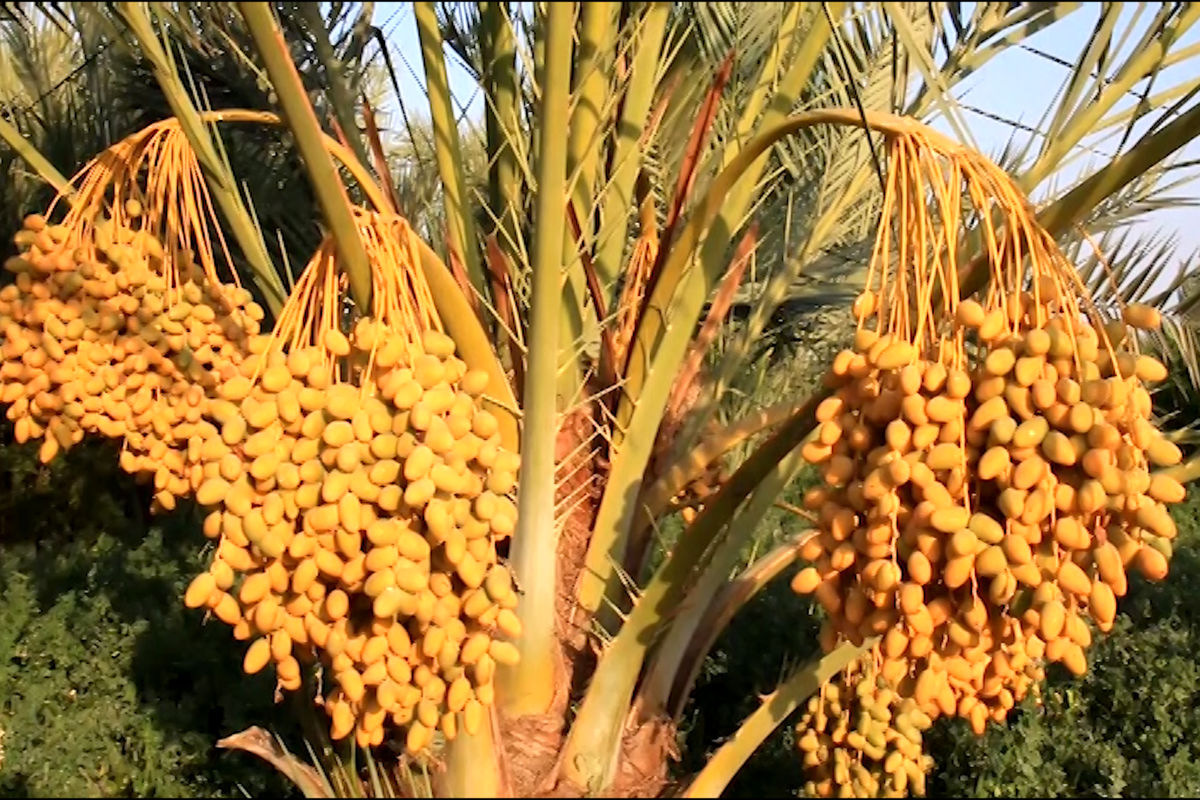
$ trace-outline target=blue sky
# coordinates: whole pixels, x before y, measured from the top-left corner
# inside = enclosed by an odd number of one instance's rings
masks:
[[[992,58],[985,66],[955,87],[954,93],[964,105],[976,107],[1015,123],[1037,127],[1046,108],[1052,104],[1071,68],[1023,48],[1010,48]],[[423,67],[410,3],[377,3],[375,20],[385,32],[398,67],[405,104],[412,115],[425,116],[429,109],[423,93]],[[1042,53],[1073,62],[1090,37],[1098,16],[1099,3],[1086,7],[1026,39],[1023,44]],[[1200,211],[1186,206],[1158,211],[1148,216],[1142,226],[1176,233],[1180,240],[1180,257],[1200,251]],[[970,111],[963,111],[963,119],[980,150],[991,155],[998,154],[1013,132],[1013,126]],[[478,121],[483,106],[474,84],[452,54],[447,59],[450,82],[458,103],[466,106],[466,117]],[[1085,142],[1095,153],[1080,158],[1061,174],[1068,180],[1102,165],[1115,152],[1119,136],[1096,142]],[[1200,78],[1200,57],[1193,57],[1164,71],[1157,80],[1156,87],[1170,86],[1182,80]],[[1120,29],[1129,21],[1135,22],[1134,34],[1124,49],[1129,50],[1159,4],[1128,3]],[[1176,47],[1200,46],[1200,31],[1192,29]],[[1182,159],[1200,159],[1200,141],[1194,141],[1183,150]],[[1176,193],[1190,197],[1200,194],[1200,183],[1181,187]],[[951,128],[941,119],[933,125],[950,134]],[[1135,12],[1138,5],[1151,7],[1138,18]],[[1134,138],[1145,130],[1145,124],[1134,128]],[[1018,138],[1029,135],[1017,130]]]

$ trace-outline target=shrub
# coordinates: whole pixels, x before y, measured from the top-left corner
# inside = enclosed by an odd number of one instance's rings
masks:
[[[180,599],[189,579],[203,564],[198,524],[189,509],[161,519],[146,519],[140,511],[149,505],[145,491],[117,469],[115,455],[101,444],[84,443],[47,467],[37,463],[33,446],[0,446],[0,585],[6,588],[0,613],[0,728],[3,732],[0,793],[9,796],[199,796],[288,795],[292,788],[250,755],[216,750],[215,740],[255,723],[281,730],[287,715],[272,707],[269,677],[248,678],[240,671],[240,649],[232,644],[226,625],[205,625],[198,613],[185,610]]]

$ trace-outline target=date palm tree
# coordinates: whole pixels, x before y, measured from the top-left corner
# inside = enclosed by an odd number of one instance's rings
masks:
[[[399,66],[371,19],[371,4],[210,4],[202,11],[178,4],[13,6],[5,31],[29,37],[31,15],[90,34],[72,58],[86,62],[97,47],[122,49],[122,81],[75,89],[80,103],[95,102],[101,89],[136,96],[124,125],[170,113],[183,123],[248,276],[271,311],[278,310],[290,278],[280,263],[316,246],[318,223],[332,233],[358,303],[369,293],[364,252],[349,218],[348,202],[380,197],[410,216],[433,247],[427,268],[449,331],[465,356],[502,378],[521,453],[518,523],[506,559],[521,589],[519,662],[499,670],[496,706],[480,732],[445,743],[428,790],[441,796],[718,794],[759,745],[812,693],[863,653],[849,643],[793,669],[696,776],[671,774],[678,724],[707,651],[749,598],[797,558],[792,538],[747,561],[759,524],[804,467],[799,448],[813,429],[819,386],[762,406],[753,393],[766,375],[785,374],[788,362],[771,356],[802,308],[843,308],[861,289],[884,194],[887,132],[899,117],[939,123],[965,144],[973,142],[954,88],[993,57],[1068,16],[1095,16],[1094,33],[1074,60],[1062,91],[1032,136],[993,156],[1036,203],[1036,220],[1071,252],[1099,298],[1149,299],[1177,312],[1158,346],[1189,368],[1178,392],[1196,386],[1196,339],[1180,280],[1163,272],[1173,250],[1128,233],[1128,221],[1163,202],[1187,168],[1171,160],[1200,130],[1195,78],[1164,87],[1160,72],[1196,57],[1181,41],[1200,17],[1198,4],[977,3],[968,12],[954,3],[414,3],[430,121],[402,118],[409,154],[384,152],[389,138],[364,97],[364,80]],[[232,741],[269,757],[311,794],[394,791],[393,768],[408,792],[418,791],[409,757],[367,752],[364,785],[348,748],[317,744],[319,774],[261,739]],[[22,98],[8,95],[0,132],[14,154],[52,184],[82,159],[50,148],[47,119],[13,111]],[[215,131],[201,112],[234,105],[278,112],[287,134]],[[479,86],[483,120],[461,119],[447,80],[447,57],[458,58]],[[1065,186],[1057,181],[1079,152],[1118,139],[1114,155]],[[327,133],[340,140],[358,169],[338,170],[321,142]],[[1090,235],[1112,256],[1103,263],[1083,248]],[[135,81],[149,73],[157,88],[152,101]],[[13,52],[38,53],[31,40],[11,40]]]

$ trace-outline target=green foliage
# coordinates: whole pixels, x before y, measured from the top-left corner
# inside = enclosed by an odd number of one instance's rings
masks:
[[[190,577],[202,567],[202,539],[194,510],[183,510],[161,519],[144,517],[150,494],[118,469],[111,445],[84,443],[46,468],[36,462],[34,446],[6,445],[0,450],[0,586],[6,587],[0,615],[0,724],[3,731],[0,794],[11,796],[193,796],[292,795],[294,790],[250,755],[216,750],[215,740],[256,723],[286,732],[289,709],[273,706],[270,676],[246,677],[240,670],[241,650],[221,623],[204,624],[201,613],[184,608],[180,597]],[[12,442],[7,424],[0,435]]]

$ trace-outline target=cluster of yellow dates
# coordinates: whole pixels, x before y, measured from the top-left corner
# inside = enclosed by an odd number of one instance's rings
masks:
[[[902,697],[878,674],[873,660],[868,658],[857,662],[823,687],[818,695],[810,698],[797,726],[797,742],[808,779],[804,788],[808,797],[903,797],[910,793],[923,796],[927,774],[933,760],[923,752],[923,733],[932,723],[931,717],[920,709],[911,697]]]
[[[512,578],[497,558],[496,543],[511,533],[517,512],[511,498],[519,460],[500,445],[497,418],[477,403],[489,377],[455,358],[453,341],[438,331],[425,331],[420,354],[409,360],[405,340],[366,318],[359,321],[350,337],[326,330],[321,345],[282,350],[266,342],[242,363],[239,374],[220,384],[209,410],[220,434],[204,442],[198,502],[214,508],[206,522],[206,533],[220,542],[209,570],[196,577],[184,598],[190,607],[207,606],[249,644],[243,667],[255,673],[273,661],[282,687],[295,690],[301,686],[300,661],[318,658],[336,685],[326,701],[335,740],[354,733],[361,746],[381,744],[387,722],[406,727],[409,750],[423,749],[437,729],[452,739],[461,726],[474,733],[492,699],[496,664],[516,661],[517,649],[500,637],[520,635]],[[346,366],[359,377],[354,384],[335,379]],[[370,378],[353,366],[371,363]]]
[[[878,636],[879,680],[927,716],[958,715],[981,734],[988,720],[1001,721],[1042,677],[1044,662],[1059,662],[1076,674],[1084,673],[1091,634],[1085,615],[1106,631],[1113,625],[1117,598],[1126,593],[1128,568],[1154,581],[1165,577],[1176,527],[1166,507],[1185,498],[1182,485],[1151,468],[1179,463],[1181,452],[1150,422],[1151,400],[1146,385],[1167,376],[1162,363],[1127,348],[1127,327],[1156,328],[1157,312],[1131,305],[1121,319],[1098,325],[1068,311],[1056,282],[1043,280],[1037,292],[1024,291],[989,309],[970,299],[957,304],[948,337],[961,345],[923,352],[905,337],[859,327],[854,347],[837,355],[827,379],[835,392],[819,406],[817,437],[805,446],[804,457],[821,469],[824,484],[809,491],[804,504],[817,515],[818,533],[802,545],[801,556],[809,562],[793,579],[794,591],[813,594],[829,615],[821,637],[827,650],[843,639],[856,643]],[[869,293],[857,303],[862,318],[879,302]]]
[[[279,688],[299,691],[310,677],[332,678],[312,689],[331,717],[332,737],[376,746],[399,728],[410,752],[483,724],[497,666],[517,660],[517,592],[496,548],[514,529],[518,457],[502,445],[501,422],[481,401],[492,378],[467,368],[444,330],[421,265],[421,246],[410,226],[399,215],[354,209],[371,272],[371,308],[349,302],[334,242],[327,238],[297,281],[271,331],[259,332],[265,312],[237,282],[199,163],[179,123],[171,118],[130,135],[90,162],[58,194],[45,215],[30,215],[14,239],[19,252],[3,265],[17,278],[0,292],[0,396],[19,442],[42,440],[38,456],[46,463],[90,433],[121,440],[120,466],[154,485],[153,510],[171,510],[185,496],[210,509],[203,532],[216,542],[209,568],[188,585],[185,604],[207,609],[249,644],[243,663],[249,673],[273,664]],[[218,277],[217,251],[223,254],[233,285]]]
[[[262,310],[244,289],[210,280],[190,262],[172,275],[163,274],[163,245],[149,233],[109,222],[99,224],[86,241],[63,225],[51,225],[41,215],[30,215],[14,239],[19,251],[4,266],[17,280],[0,291],[0,328],[4,335],[0,373],[0,402],[6,402],[18,442],[42,439],[39,455],[44,463],[92,433],[123,440],[120,464],[127,471],[154,481],[156,507],[173,508],[176,498],[191,494],[195,448],[212,432],[203,420],[208,391],[239,364],[248,338],[258,332]]]
[[[890,162],[880,223],[864,289],[851,307],[858,324],[852,347],[837,353],[825,380],[832,393],[816,407],[817,431],[801,452],[824,479],[803,500],[816,521],[815,532],[798,547],[805,565],[791,582],[796,593],[813,595],[827,614],[820,641],[827,652],[845,641],[870,647],[873,690],[928,718],[960,716],[981,734],[990,720],[998,722],[1044,679],[1044,665],[1056,661],[1078,676],[1086,671],[1092,621],[1102,631],[1110,630],[1131,569],[1154,581],[1166,577],[1176,529],[1168,508],[1186,496],[1182,484],[1157,468],[1179,464],[1182,452],[1154,426],[1149,385],[1168,377],[1164,364],[1140,352],[1137,331],[1158,329],[1162,317],[1149,306],[1130,304],[1114,315],[1095,306],[1087,286],[1010,177],[981,155],[915,125],[889,132]],[[866,744],[847,735],[811,755],[812,737],[802,736],[817,793],[875,795],[922,789],[921,781],[869,780],[881,750],[883,733]],[[976,234],[983,243],[971,264],[957,264],[959,242]],[[827,782],[827,765],[850,764]]]
[[[122,440],[121,467],[155,484],[154,508],[163,511],[189,495],[211,510],[203,529],[217,544],[210,566],[186,590],[187,606],[207,608],[250,645],[243,666],[251,673],[273,663],[280,688],[298,691],[304,684],[305,666],[320,662],[333,687],[323,700],[335,739],[353,734],[362,746],[377,745],[398,725],[411,752],[425,748],[438,730],[446,739],[478,728],[493,697],[496,665],[516,661],[517,649],[504,638],[520,635],[513,583],[495,548],[515,527],[514,488],[520,459],[501,445],[498,419],[479,402],[490,378],[456,358],[453,340],[436,329],[406,330],[362,317],[348,337],[327,319],[315,342],[258,332],[263,311],[242,288],[220,283],[183,253],[164,254],[162,242],[136,224],[142,210],[127,201],[121,223],[57,225],[33,214],[15,238],[20,252],[4,265],[17,279],[0,292],[0,395],[19,441],[43,439],[38,455],[46,463],[90,433]],[[379,280],[383,292],[398,293],[415,278]],[[428,295],[388,299],[393,311]]]

